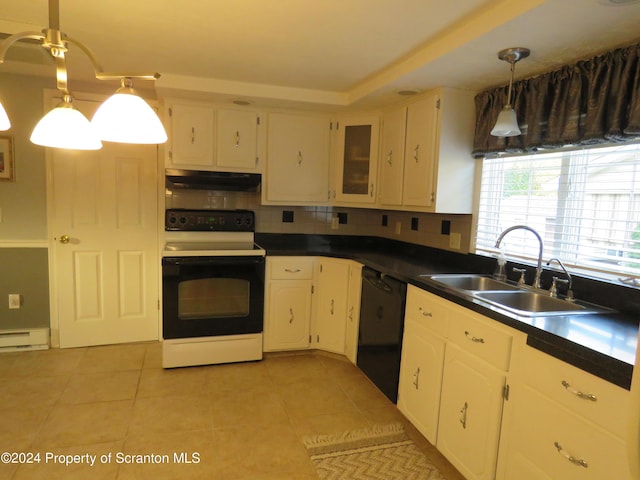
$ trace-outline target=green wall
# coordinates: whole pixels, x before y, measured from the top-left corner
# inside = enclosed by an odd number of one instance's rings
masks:
[[[41,78],[0,73],[0,98],[12,123],[12,128],[0,135],[12,135],[14,144],[14,159],[15,177],[13,182],[0,181],[0,330],[33,327],[48,327],[50,322],[47,236],[46,180],[45,149],[30,143],[29,139],[32,129],[43,114],[43,89],[56,87],[51,78]],[[8,309],[8,297],[10,293],[21,293],[23,303],[20,309]]]
[[[0,330],[27,328],[49,328],[49,290],[47,248],[0,248],[0,268],[2,272],[0,276]],[[22,298],[22,304],[20,309],[8,309],[8,294],[19,293]]]

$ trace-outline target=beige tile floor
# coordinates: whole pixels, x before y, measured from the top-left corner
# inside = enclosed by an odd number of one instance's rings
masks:
[[[413,439],[449,480],[463,479],[448,462],[406,422],[395,406],[384,397],[357,368],[341,357],[315,353],[270,356],[259,362],[165,370],[161,368],[161,346],[157,343],[0,354],[0,452],[18,452],[40,455],[40,463],[22,464],[0,463],[0,479],[124,479],[317,480],[301,439],[307,435],[334,433],[379,423],[403,421]],[[126,462],[134,455],[147,455],[143,464]],[[189,459],[193,463],[176,463],[174,455]],[[95,456],[95,465],[87,465],[91,455]],[[72,464],[58,463],[71,458]]]

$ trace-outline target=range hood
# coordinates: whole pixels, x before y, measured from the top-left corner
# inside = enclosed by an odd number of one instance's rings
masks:
[[[226,172],[201,171],[191,170],[166,169],[165,173],[166,187],[172,189],[199,189],[229,191],[236,191],[255,192],[259,191],[261,180],[261,174]]]

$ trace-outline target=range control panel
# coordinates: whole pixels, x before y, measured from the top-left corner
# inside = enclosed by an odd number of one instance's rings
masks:
[[[200,210],[178,209],[170,209],[165,211],[165,231],[206,231],[229,232],[253,232],[255,227],[255,216],[253,211],[247,210]]]

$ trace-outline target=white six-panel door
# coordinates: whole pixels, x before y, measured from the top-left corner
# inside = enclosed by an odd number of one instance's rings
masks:
[[[52,244],[53,288],[57,310],[52,313],[58,324],[60,348],[154,340],[159,338],[158,284],[159,266],[157,242],[157,145],[129,145],[104,142],[101,151],[85,152],[52,149],[50,169],[51,187],[50,230],[55,240]],[[77,101],[73,104],[89,117],[98,103]]]

